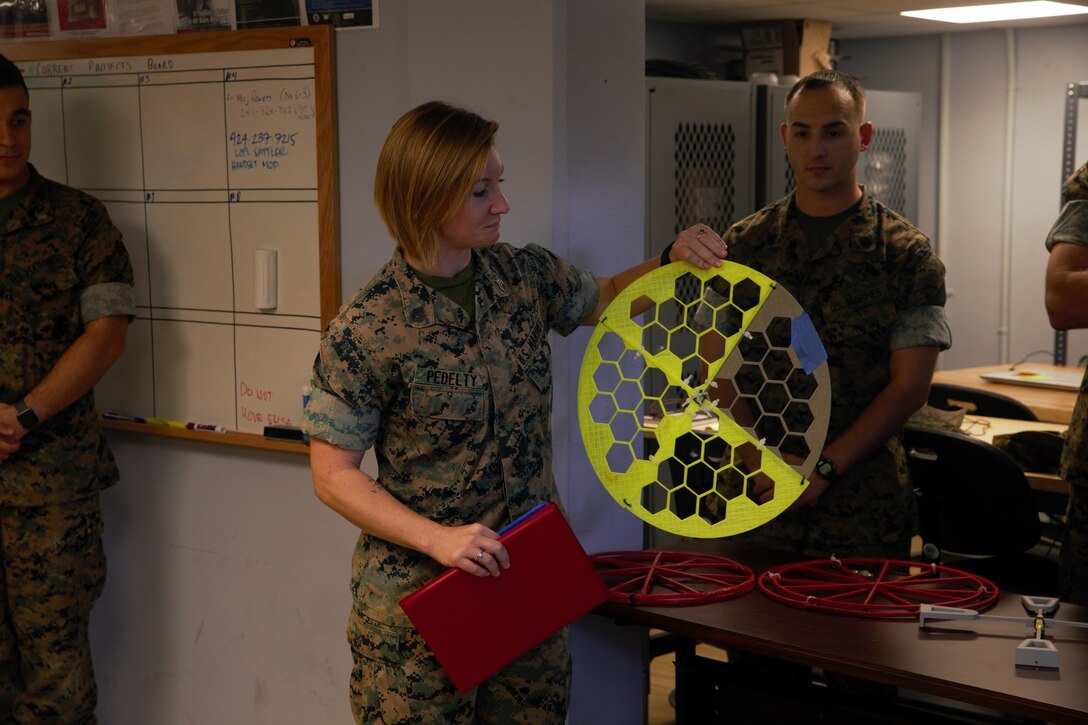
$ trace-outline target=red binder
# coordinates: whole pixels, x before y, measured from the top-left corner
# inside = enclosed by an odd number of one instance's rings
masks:
[[[460,692],[468,691],[566,625],[606,600],[606,587],[556,504],[551,502],[500,532],[500,538],[510,555],[511,566],[498,577],[478,577],[459,569],[450,569],[400,600],[400,604]]]

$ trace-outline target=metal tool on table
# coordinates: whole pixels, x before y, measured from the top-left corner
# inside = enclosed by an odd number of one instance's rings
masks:
[[[1060,664],[1060,654],[1053,642],[1045,638],[1046,627],[1065,626],[1088,629],[1088,622],[1065,621],[1051,618],[1060,608],[1060,600],[1052,597],[1022,596],[1021,603],[1030,616],[1024,617],[1001,615],[982,614],[975,610],[946,606],[922,604],[919,611],[919,627],[925,628],[927,621],[942,620],[979,620],[1004,621],[1024,623],[1033,629],[1033,636],[1022,641],[1015,648],[1014,659],[1015,665],[1032,666],[1058,669]]]

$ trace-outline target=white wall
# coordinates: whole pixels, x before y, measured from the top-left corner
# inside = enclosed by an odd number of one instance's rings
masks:
[[[124,481],[104,495],[109,582],[92,620],[92,640],[101,687],[101,722],[208,725],[350,723],[346,683],[351,665],[344,632],[350,606],[349,569],[356,531],[314,499],[305,457],[116,433],[110,435]],[[644,21],[642,4],[622,1],[402,0],[380,5],[380,29],[337,32],[337,50],[343,293],[345,300],[389,258],[393,247],[372,206],[372,175],[381,141],[396,118],[411,106],[436,97],[462,104],[503,124],[498,139],[512,211],[504,222],[504,240],[519,244],[539,242],[603,275],[636,263],[643,247],[644,103],[643,93]],[[577,371],[588,332],[580,331],[567,340],[555,340],[555,470],[571,521],[588,551],[640,548],[642,525],[612,502],[595,478],[583,452],[575,414]],[[641,639],[639,628],[621,628],[592,615],[579,622],[574,631],[575,685],[570,723],[642,722]]]
[[[277,723],[352,723],[346,696],[351,660],[343,637],[351,599],[348,584],[355,531],[319,503],[311,490],[306,459],[298,454],[238,450],[230,447],[114,432],[110,438],[122,469],[123,482],[103,495],[109,573],[105,593],[94,611],[91,632],[100,692],[99,719],[104,723],[206,724]]]

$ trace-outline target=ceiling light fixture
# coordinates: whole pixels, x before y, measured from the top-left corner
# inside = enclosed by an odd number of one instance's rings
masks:
[[[978,23],[1052,17],[1088,13],[1088,6],[1076,5],[1045,0],[959,7],[938,8],[926,10],[906,11],[899,13],[904,16],[952,23]]]

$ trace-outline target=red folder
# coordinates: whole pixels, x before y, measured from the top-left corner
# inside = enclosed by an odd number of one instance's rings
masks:
[[[468,691],[572,621],[606,600],[606,587],[556,504],[551,502],[499,534],[510,556],[511,566],[498,577],[478,577],[459,569],[450,569],[400,600],[400,604],[460,692]]]

